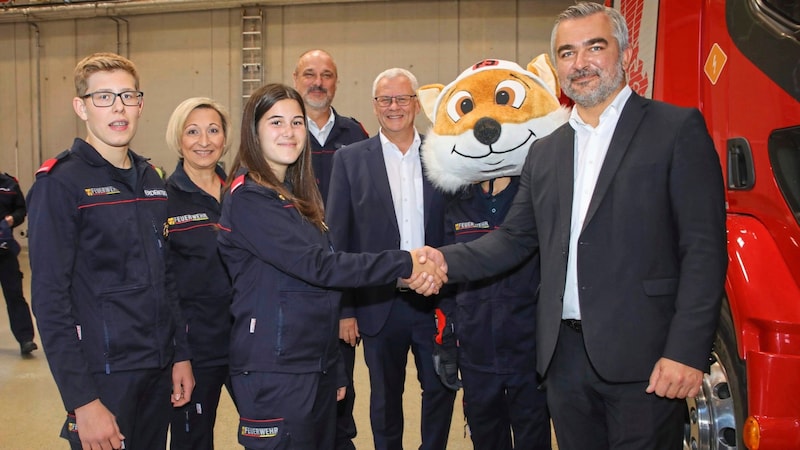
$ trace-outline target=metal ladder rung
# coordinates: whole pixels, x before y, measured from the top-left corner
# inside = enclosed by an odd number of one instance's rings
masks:
[[[242,79],[242,98],[246,99],[250,97],[250,93],[254,92],[263,82],[264,71],[262,50],[263,44],[263,35],[262,31],[263,23],[263,18],[260,9],[250,9],[246,11],[242,17],[242,56],[243,58],[241,75]],[[254,15],[257,10],[258,14]]]

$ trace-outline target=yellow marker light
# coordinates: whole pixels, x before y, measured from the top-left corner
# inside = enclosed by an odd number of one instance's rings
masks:
[[[746,447],[750,450],[758,450],[760,443],[760,427],[758,422],[755,418],[751,416],[746,419],[743,432],[743,440]]]

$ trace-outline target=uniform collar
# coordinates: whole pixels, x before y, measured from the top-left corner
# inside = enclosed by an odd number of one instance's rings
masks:
[[[89,164],[95,166],[102,166],[107,165],[113,167],[113,165],[101,156],[99,152],[90,144],[81,138],[75,138],[73,145],[69,152],[84,160]],[[132,163],[132,167],[137,167],[142,164],[148,164],[149,159],[140,156],[128,148],[127,153]]]
[[[187,192],[198,192],[202,191],[190,178],[183,168],[184,159],[179,157],[179,160],[173,173],[173,174],[168,177],[168,182],[178,188],[179,190]],[[221,166],[217,165],[215,168],[215,173],[220,177],[224,186],[226,179],[226,175]]]

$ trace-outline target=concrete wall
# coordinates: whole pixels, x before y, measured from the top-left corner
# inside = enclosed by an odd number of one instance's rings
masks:
[[[69,147],[75,136],[85,137],[85,129],[70,107],[74,91],[71,71],[78,60],[94,51],[113,51],[130,57],[139,67],[145,99],[143,116],[132,148],[171,172],[178,158],[165,149],[164,138],[166,123],[174,107],[188,96],[210,96],[229,106],[236,126],[241,114],[242,8],[131,16],[118,18],[104,17],[0,24],[0,170],[17,175],[25,192],[32,185],[34,173],[42,161]],[[340,81],[334,105],[340,113],[358,118],[372,135],[379,129],[371,107],[371,86],[375,76],[388,67],[404,67],[415,73],[421,84],[449,82],[470,64],[485,58],[509,59],[525,66],[533,57],[548,50],[551,27],[555,15],[574,1],[570,0],[423,0],[251,7],[247,9],[263,14],[265,81],[290,83],[297,56],[310,48],[324,48],[333,55],[338,64]],[[416,121],[422,134],[430,125],[422,113]],[[235,149],[224,160],[230,165]],[[233,136],[238,142],[238,125]]]

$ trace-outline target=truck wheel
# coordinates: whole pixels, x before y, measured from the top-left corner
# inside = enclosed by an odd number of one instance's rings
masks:
[[[738,356],[735,331],[729,305],[727,299],[723,299],[720,321],[712,351],[710,373],[704,376],[701,391],[695,398],[687,399],[687,414],[685,426],[684,450],[745,450],[742,440],[742,432],[747,409],[745,362]]]

